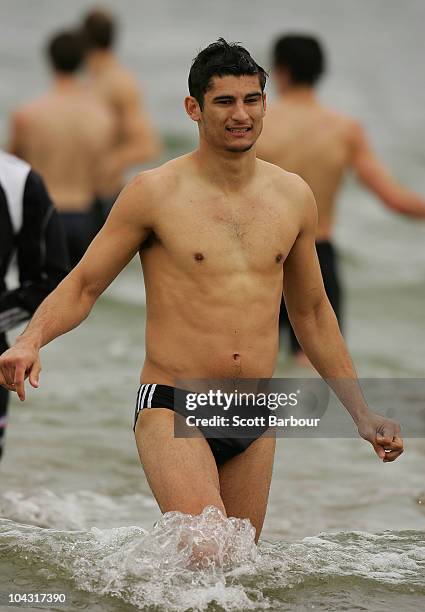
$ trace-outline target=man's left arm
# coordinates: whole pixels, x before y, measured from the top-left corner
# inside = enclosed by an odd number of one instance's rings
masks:
[[[306,184],[299,180],[296,197],[299,202],[297,211],[300,216],[298,236],[284,264],[284,298],[290,321],[301,347],[321,376],[329,383],[356,423],[360,435],[371,443],[379,457],[385,462],[393,461],[404,451],[399,425],[392,421],[370,411],[363,397],[354,367],[339,328],[335,314],[326,295],[315,245],[315,239],[317,224],[317,209],[313,194]]]
[[[8,331],[30,317],[44,299],[68,273],[69,269],[68,256],[66,248],[65,239],[59,219],[42,180],[39,175],[32,170],[27,177],[24,191],[23,204],[23,218],[22,227],[17,239],[17,259],[19,275],[19,286],[15,289],[3,293],[0,297],[0,333]]]

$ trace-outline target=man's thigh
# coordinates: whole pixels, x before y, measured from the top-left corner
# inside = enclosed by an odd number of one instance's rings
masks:
[[[214,505],[225,514],[225,509],[220,494],[220,486],[216,464],[208,443],[203,437],[181,438],[174,438],[174,412],[164,408],[142,409],[139,414],[135,430],[136,441],[141,462],[151,489],[163,513],[170,511],[179,511],[185,513],[200,514],[207,505]]]
[[[269,435],[260,437],[248,447],[245,451],[234,457],[219,467],[219,476],[221,497],[225,506],[227,515],[239,518],[249,518],[256,530],[256,542],[260,535],[266,512],[272,474],[276,441],[274,436]]]

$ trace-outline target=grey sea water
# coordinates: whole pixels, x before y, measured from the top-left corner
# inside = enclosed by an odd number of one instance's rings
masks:
[[[360,439],[279,439],[268,513],[258,551],[253,548],[250,526],[208,514],[199,520],[175,515],[161,517],[139,464],[131,427],[140,366],[143,360],[145,314],[143,284],[136,262],[132,262],[100,301],[87,321],[78,329],[43,350],[42,388],[30,392],[25,405],[13,400],[5,457],[0,468],[0,609],[7,609],[7,593],[67,592],[68,604],[50,609],[103,611],[158,610],[364,610],[379,612],[391,608],[405,611],[422,609],[425,598],[425,440],[407,438],[405,454],[394,464],[380,464],[369,445]],[[425,128],[423,67],[425,6],[421,0],[378,0],[347,3],[336,0],[269,0],[261,5],[243,0],[189,3],[185,0],[149,2],[127,1],[107,3],[122,20],[121,56],[139,75],[149,109],[167,143],[166,157],[188,150],[196,135],[182,108],[188,68],[196,50],[220,35],[244,42],[267,67],[269,40],[285,29],[303,29],[323,35],[330,55],[330,73],[320,92],[326,102],[360,119],[367,129],[374,146],[399,180],[425,193],[423,136]],[[346,289],[345,334],[359,373],[364,377],[423,378],[425,357],[425,284],[424,224],[392,215],[349,179],[341,196],[336,237]],[[49,80],[40,55],[46,35],[76,19],[91,3],[81,0],[23,0],[16,2],[1,0],[1,35],[0,139],[7,140],[9,113],[22,101],[41,92]],[[189,556],[206,538],[217,542],[217,564],[190,570]],[[281,354],[276,374],[280,376],[304,376]],[[176,534],[186,534],[187,548],[179,547]],[[403,403],[407,411],[412,400],[407,391]]]

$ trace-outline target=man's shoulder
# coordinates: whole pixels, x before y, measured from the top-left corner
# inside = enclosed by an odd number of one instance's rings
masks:
[[[277,189],[301,194],[311,190],[305,180],[295,173],[287,171],[277,165],[257,158],[257,164],[258,164],[263,177]]]
[[[122,65],[117,63],[112,66],[99,77],[99,81],[102,88],[113,99],[119,99],[140,94],[140,88],[136,78],[131,71],[130,71]]]
[[[187,160],[187,154],[169,161],[155,168],[141,172],[134,177],[126,186],[126,190],[134,194],[134,195],[143,193],[155,198],[160,198],[175,192],[179,185],[188,175]]]
[[[274,195],[282,205],[284,203],[299,216],[303,217],[317,214],[317,208],[314,196],[310,187],[305,180],[295,173],[289,172],[275,165],[262,160],[258,160],[262,165],[263,175],[266,180],[266,184],[272,187]]]
[[[357,130],[360,126],[360,122],[351,116],[333,108],[329,107],[323,107],[323,111],[325,114],[328,121],[332,121],[334,124],[338,126],[348,134],[350,134]]]
[[[12,113],[11,118],[16,127],[19,128],[25,127],[29,123],[30,123],[34,116],[38,114],[40,105],[39,98],[38,99],[27,102],[17,107]]]

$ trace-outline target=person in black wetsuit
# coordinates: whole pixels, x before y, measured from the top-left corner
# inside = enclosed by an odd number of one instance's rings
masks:
[[[64,236],[58,217],[40,176],[34,172],[28,164],[0,150],[0,354],[8,348],[6,332],[25,320],[29,319],[38,306],[65,276],[69,268]],[[0,387],[0,459],[3,451],[9,393],[4,387]],[[16,254],[19,282],[18,288],[8,289],[6,279],[11,263]]]

